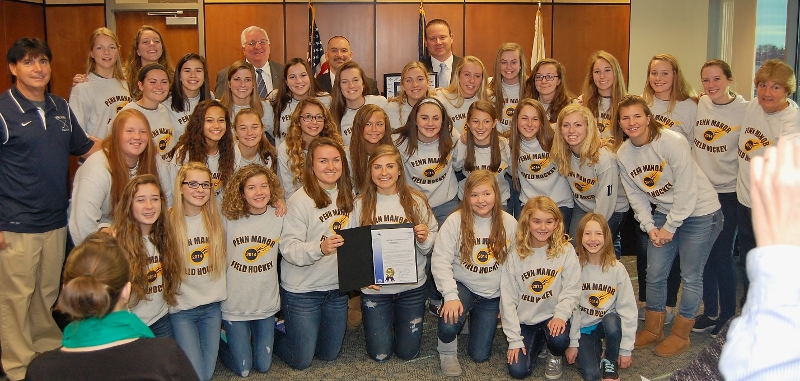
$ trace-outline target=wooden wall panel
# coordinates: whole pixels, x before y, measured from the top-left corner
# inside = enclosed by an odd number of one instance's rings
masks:
[[[4,58],[10,46],[18,39],[24,37],[32,37],[45,38],[44,12],[44,5],[16,1],[2,0],[3,40],[2,53]],[[4,91],[11,86],[11,75],[6,64],[0,72],[0,91]]]
[[[489,77],[493,76],[496,53],[501,44],[508,42],[516,42],[521,46],[526,57],[526,65],[530,67],[530,57],[535,31],[535,19],[538,6],[532,4],[467,4],[466,22],[469,27],[466,31],[466,52],[481,59],[485,66]],[[553,5],[542,5],[542,17],[543,33],[548,57],[552,56],[553,47],[552,34],[552,19]]]
[[[170,58],[174,64],[185,54],[191,52],[199,52],[199,34],[197,26],[166,26],[165,16],[148,16],[146,11],[132,11],[128,12],[118,12],[115,14],[116,20],[116,32],[124,51],[124,55],[126,60],[133,46],[133,42],[139,29],[143,25],[149,25],[155,27],[162,34]],[[183,13],[185,17],[197,17],[197,12],[191,11],[187,11]]]
[[[627,84],[628,72],[629,40],[630,26],[630,5],[610,5],[558,4],[553,11],[554,39],[553,48],[553,58],[558,60],[567,67],[567,87],[575,93],[579,93],[587,71],[589,56],[596,50],[606,50],[617,58],[620,63]]]
[[[235,61],[244,58],[241,46],[241,31],[252,25],[259,26],[267,31],[270,41],[270,59],[280,63],[285,63],[284,50],[284,27],[283,4],[210,4],[205,6],[206,49],[210,80],[214,82],[218,71],[228,66]]]
[[[78,5],[74,6],[46,6],[46,24],[48,42],[54,57],[53,73],[50,83],[50,91],[68,100],[71,89],[72,79],[75,74],[85,72],[87,56],[90,50],[89,38],[94,30],[105,25],[104,5]],[[128,53],[129,47],[122,46],[121,59]],[[64,22],[64,20],[82,20],[75,23]]]
[[[286,61],[292,58],[300,57],[307,58],[308,42],[308,5],[304,3],[287,3],[285,6],[285,19],[288,21],[285,26],[285,53]],[[331,37],[330,31],[324,31],[318,22],[318,28],[320,31],[323,47],[327,44],[327,39]],[[317,8],[317,12],[318,18],[322,16]]]

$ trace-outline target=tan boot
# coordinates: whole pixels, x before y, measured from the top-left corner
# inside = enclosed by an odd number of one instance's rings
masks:
[[[645,326],[643,330],[637,333],[635,341],[635,345],[634,349],[648,348],[664,338],[664,324],[666,313],[664,312],[658,312],[650,310],[646,310],[645,315]]]
[[[671,357],[679,354],[687,350],[690,346],[690,342],[689,335],[695,322],[695,318],[689,319],[678,314],[675,318],[673,327],[670,335],[652,351],[657,355],[663,357]]]
[[[361,299],[361,295],[355,295],[357,296],[350,297],[348,301],[347,327],[351,329],[357,328],[362,322]]]

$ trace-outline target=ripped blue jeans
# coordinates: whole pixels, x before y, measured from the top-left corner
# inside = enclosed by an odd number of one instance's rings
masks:
[[[420,351],[426,296],[426,288],[424,284],[417,288],[394,294],[375,294],[361,293],[361,306],[367,352],[370,358],[379,362],[383,362],[389,359],[394,352],[401,360],[409,360],[415,358]],[[393,286],[384,286],[385,291]]]

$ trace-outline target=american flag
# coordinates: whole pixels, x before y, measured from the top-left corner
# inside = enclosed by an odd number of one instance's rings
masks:
[[[309,4],[309,28],[308,51],[307,59],[315,74],[318,73],[324,56],[324,50],[315,20],[315,11],[313,5]]]
[[[418,41],[418,61],[424,61],[427,55],[427,51],[425,37],[425,27],[426,23],[425,14],[424,8],[422,2],[420,2],[419,13]]]

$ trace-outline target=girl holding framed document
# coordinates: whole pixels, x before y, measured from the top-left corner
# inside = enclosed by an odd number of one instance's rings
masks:
[[[366,175],[372,179],[364,188],[354,204],[353,217],[349,219],[348,227],[393,223],[414,223],[417,271],[417,282],[412,284],[373,286],[362,289],[361,306],[363,317],[366,347],[369,357],[379,362],[388,361],[393,351],[402,360],[410,360],[419,354],[424,316],[426,293],[425,283],[427,279],[425,271],[426,257],[431,251],[439,227],[425,196],[419,191],[407,185],[400,153],[394,146],[385,144],[376,147],[368,162]]]

